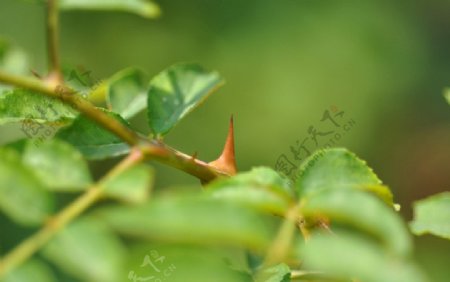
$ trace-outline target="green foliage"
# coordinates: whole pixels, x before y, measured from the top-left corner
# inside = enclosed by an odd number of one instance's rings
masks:
[[[266,220],[253,210],[231,202],[196,196],[187,196],[183,197],[177,197],[154,199],[148,204],[132,207],[113,207],[102,210],[98,216],[112,228],[120,233],[149,240],[215,245],[227,245],[245,247],[255,250],[263,250],[268,244],[273,233]]]
[[[239,174],[232,178],[219,179],[208,185],[207,193],[214,198],[225,199],[236,203],[240,203],[251,206],[264,212],[267,212],[283,216],[295,200],[288,185],[288,181],[271,169],[262,167],[252,169],[250,172]]]
[[[111,78],[109,80],[107,94],[107,100],[109,108],[120,115],[127,120],[146,108],[147,93],[146,84],[144,81],[144,75],[142,71],[135,69],[126,69],[116,74]]]
[[[16,74],[25,74],[29,69],[29,65],[27,56],[24,51],[3,39],[0,37],[0,70],[1,70]],[[9,87],[1,85],[0,90],[4,89]]]
[[[78,151],[70,145],[57,139],[44,142],[39,146],[36,146],[33,142],[27,141],[22,158],[25,165],[29,167],[47,188],[56,191],[78,191],[86,189],[92,182],[88,166]]]
[[[201,67],[195,64],[178,64],[168,68],[153,78],[150,83],[150,87],[148,91],[148,112],[149,124],[154,134],[158,136],[161,136],[169,132],[180,120],[197,106],[213,92],[225,83],[217,72],[208,71]]]
[[[263,276],[263,280],[266,282],[287,282],[291,281],[290,277],[291,273],[291,271],[288,265],[283,263],[276,265],[268,268],[264,270]]]
[[[446,88],[444,91],[444,97],[449,104],[450,104],[450,88]]]
[[[123,270],[125,254],[125,249],[118,237],[114,234],[98,220],[88,219],[82,219],[71,224],[53,239],[43,250],[44,256],[66,272],[85,281],[124,281],[120,278],[123,274]]]
[[[12,122],[19,122],[24,121],[25,125],[31,122],[42,123],[59,122],[55,125],[61,125],[66,124],[75,117],[73,110],[68,106],[65,105],[61,102],[32,92],[27,90],[15,89],[17,90],[7,91],[0,95],[0,124]]]
[[[393,198],[392,194],[388,188],[381,185],[381,181],[367,164],[358,158],[352,153],[345,149],[336,149],[328,150],[327,149],[318,151],[312,155],[302,164],[297,173],[299,178],[296,182],[296,187],[300,195],[306,195],[318,192],[323,189],[357,189],[371,191],[387,203],[393,205]]]
[[[102,159],[110,157],[119,156],[129,152],[129,146],[116,136],[88,118],[81,115],[75,119],[71,125],[59,131],[57,137],[73,145],[88,159]],[[128,123],[118,114],[102,109],[105,112],[110,116],[118,120],[128,127]]]
[[[23,163],[19,154],[13,150],[9,149],[0,149],[0,208],[3,213],[19,224],[28,225],[38,225],[44,222],[47,218],[52,210],[52,196],[46,189],[44,185],[34,173],[32,169],[28,167]]]
[[[136,204],[140,203],[144,203],[149,200],[151,188],[153,184],[154,172],[152,168],[146,165],[140,164],[142,165],[136,165],[129,168],[118,175],[106,180],[104,184],[105,188],[105,194],[110,197],[128,203],[132,203]]]
[[[55,282],[57,281],[51,270],[48,265],[41,261],[37,259],[31,259],[18,268],[13,272],[7,274],[5,278],[1,281],[6,282],[27,282],[31,281],[48,282]]]
[[[342,190],[324,190],[305,198],[302,208],[302,213],[308,217],[312,217],[313,222],[317,218],[321,218],[325,217],[333,222],[349,226],[360,230],[374,236],[377,240],[381,241],[390,252],[400,256],[406,256],[410,254],[411,250],[411,240],[406,227],[399,216],[393,210],[371,195],[357,190],[344,189]]]
[[[334,277],[344,280],[357,279],[358,281],[377,282],[417,282],[428,281],[417,267],[406,260],[401,260],[384,253],[377,244],[367,240],[360,236],[341,232],[333,235],[312,236],[312,239],[302,246],[300,252],[302,258],[306,269],[319,269],[328,275],[332,272]]]
[[[429,233],[443,238],[450,239],[450,192],[444,192],[416,202],[414,204],[414,220],[410,224],[411,229],[414,234],[420,235]]]
[[[155,18],[159,16],[161,12],[159,6],[154,2],[150,0],[129,0],[125,1],[121,0],[61,0],[60,9],[65,10],[89,10],[112,11],[122,11],[134,13],[147,18]]]
[[[7,282],[36,281],[56,281],[48,263],[63,274],[82,281],[119,282],[127,280],[143,281],[151,279],[170,281],[248,281],[285,282],[295,278],[314,280],[325,278],[332,281],[352,280],[368,282],[426,282],[426,277],[412,261],[412,240],[405,223],[396,212],[392,193],[365,162],[346,149],[338,148],[320,150],[304,161],[296,175],[295,184],[269,167],[257,167],[249,171],[227,176],[213,166],[165,146],[161,139],[183,118],[224,83],[221,76],[198,65],[185,63],[173,65],[155,76],[149,82],[142,71],[132,68],[122,70],[103,82],[106,92],[106,107],[93,107],[87,116],[76,111],[58,99],[48,98],[30,90],[14,89],[0,93],[0,124],[21,122],[23,126],[33,124],[55,124],[56,138],[38,144],[30,140],[18,141],[0,148],[0,211],[15,224],[34,227],[42,225],[41,231],[0,260],[0,279]],[[444,193],[415,203],[415,220],[410,225],[415,234],[429,233],[450,239],[450,193]],[[181,194],[183,187],[168,189],[151,195],[155,174],[153,168],[144,163],[150,150],[151,157],[197,176],[204,170],[219,177],[206,184],[212,177],[199,177],[204,184]],[[91,1],[60,0],[60,8],[64,10],[122,10],[153,18],[159,14],[159,7],[149,0],[97,0]],[[121,156],[129,153],[128,157],[97,182],[92,179],[87,161]],[[133,149],[115,134],[105,129],[105,116],[96,117],[95,113],[106,113],[109,122],[119,121],[124,130],[134,131],[136,138]],[[128,120],[147,109],[148,122],[153,134],[149,139],[134,130]],[[65,208],[54,210],[53,202],[62,192],[83,193]],[[0,41],[0,68],[9,70],[10,47]],[[34,81],[43,87],[49,86],[48,81],[35,80],[21,85],[28,89]],[[46,261],[31,256],[39,250]]]

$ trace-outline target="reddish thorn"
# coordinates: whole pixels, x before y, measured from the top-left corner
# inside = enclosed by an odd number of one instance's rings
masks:
[[[228,135],[225,143],[224,148],[219,158],[209,163],[212,166],[218,169],[231,175],[235,175],[237,171],[235,157],[234,132],[234,127],[233,116],[231,116],[230,121]]]

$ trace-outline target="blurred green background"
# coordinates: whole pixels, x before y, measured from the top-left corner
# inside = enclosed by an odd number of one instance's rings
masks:
[[[61,14],[61,44],[63,63],[74,66],[81,65],[96,78],[106,78],[125,67],[136,66],[148,71],[149,78],[175,62],[193,61],[220,72],[228,83],[175,128],[165,139],[168,144],[186,153],[198,152],[199,159],[210,161],[218,157],[226,137],[229,115],[234,114],[238,169],[244,171],[254,166],[264,165],[273,167],[280,154],[293,158],[289,147],[307,137],[310,125],[320,129],[320,120],[325,109],[334,106],[345,112],[344,117],[356,123],[336,144],[350,149],[367,162],[393,191],[406,219],[411,219],[411,203],[415,200],[450,188],[450,108],[442,97],[443,88],[450,85],[450,0],[373,1],[218,0],[160,1],[162,17],[156,20],[148,20],[132,14],[97,12],[65,12]],[[31,68],[43,74],[46,68],[45,11],[43,6],[15,0],[2,0],[0,4],[0,37],[19,45],[29,56]],[[450,281],[450,243],[426,236],[417,238],[416,257],[434,281]],[[195,179],[176,170],[157,164],[157,188],[181,184],[198,183]],[[17,129],[12,128],[2,129],[0,139],[3,143],[20,137]],[[109,162],[99,162],[92,165],[98,175],[109,168]],[[144,114],[135,119],[135,126],[148,133]],[[320,141],[318,148],[327,142]]]

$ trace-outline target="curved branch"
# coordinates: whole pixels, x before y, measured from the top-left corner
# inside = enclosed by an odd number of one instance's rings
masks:
[[[59,17],[58,4],[58,0],[48,0],[47,7],[47,43],[48,57],[49,75],[49,79],[57,82],[58,83],[62,82],[62,77],[60,64],[59,47],[59,23],[58,19]]]
[[[219,176],[227,176],[228,174],[209,165],[205,162],[196,159],[155,140],[151,140],[140,136],[118,121],[97,108],[89,102],[81,97],[75,90],[71,89],[66,86],[60,85],[53,87],[37,79],[8,74],[0,71],[0,83],[4,83],[10,85],[30,90],[42,94],[51,98],[60,100],[65,103],[70,105],[78,111],[117,136],[132,147],[136,146],[148,157],[152,158],[188,173],[196,177],[202,181],[207,182]]]
[[[143,154],[138,150],[133,150],[126,158],[115,167],[104,177],[98,182],[92,186],[83,194],[64,209],[52,218],[36,233],[21,243],[0,260],[0,278],[13,269],[21,264],[35,253],[42,247],[64,227],[76,218],[88,208],[95,203],[102,197],[105,187],[102,185],[104,181],[122,172],[133,165],[140,162],[144,159]]]

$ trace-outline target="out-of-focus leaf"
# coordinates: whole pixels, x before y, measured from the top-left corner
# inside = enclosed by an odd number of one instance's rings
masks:
[[[0,38],[0,70],[13,74],[22,75],[29,73],[29,68],[28,59],[24,51],[17,47],[12,44],[8,43],[7,41]],[[2,87],[1,89],[7,87]]]
[[[249,172],[240,173],[230,178],[219,179],[213,182],[206,187],[206,193],[216,198],[229,200],[231,202],[241,203],[258,209],[264,211],[279,215],[284,215],[290,205],[295,203],[293,194],[289,193],[288,180],[284,179],[276,172],[270,168],[261,167],[253,169]]]
[[[2,282],[27,282],[31,281],[48,282],[55,282],[57,281],[54,275],[49,267],[41,261],[36,259],[31,259],[26,262],[22,265],[10,272],[6,274]]]
[[[220,248],[214,248],[173,244],[144,244],[140,243],[132,246],[130,253],[127,260],[128,279],[132,281],[132,277],[154,277],[153,281],[186,282],[194,281],[205,282],[209,281],[218,282],[249,282],[253,281],[247,273],[240,273],[230,268],[229,263],[226,259],[225,251]],[[148,264],[151,260],[155,268]]]
[[[300,167],[298,173],[298,178],[296,184],[298,191],[301,195],[305,195],[317,192],[323,189],[358,189],[370,191],[377,195],[388,204],[392,205],[392,195],[388,188],[381,186],[382,182],[375,174],[371,168],[367,166],[366,162],[360,159],[352,153],[345,149],[341,148],[321,149],[309,157]]]
[[[146,108],[147,92],[147,83],[144,81],[145,77],[142,71],[135,69],[126,69],[114,75],[109,81],[107,91],[107,100],[109,108],[113,111],[120,114],[123,118],[128,119],[132,117],[141,111]]]
[[[103,184],[106,188],[105,189],[105,193],[110,197],[131,203],[142,203],[148,200],[153,183],[154,176],[154,172],[152,168],[146,165],[140,164],[142,165],[136,165],[126,170],[120,174],[108,180]]]
[[[325,217],[329,219],[333,222],[349,225],[376,237],[384,243],[388,250],[397,255],[404,256],[408,255],[411,251],[411,239],[407,229],[401,218],[397,213],[373,196],[357,190],[341,189],[322,190],[322,191],[313,194],[305,199],[301,209],[303,214],[308,217]]]
[[[360,189],[364,191],[367,191],[372,193],[389,205],[392,206],[397,206],[393,201],[393,195],[389,188],[387,186],[379,184],[370,184],[366,185],[363,185]]]
[[[216,187],[220,187],[224,186],[233,185],[239,186],[252,185],[261,187],[264,186],[275,186],[280,188],[285,191],[284,194],[291,194],[294,196],[289,179],[282,176],[274,170],[270,168],[266,167],[254,167],[250,171],[239,173],[231,177],[224,178],[213,182],[206,187],[209,189],[216,189]]]
[[[65,10],[89,10],[112,11],[121,11],[133,13],[137,14],[143,17],[150,18],[154,18],[158,17],[161,13],[159,6],[154,2],[150,0],[86,0],[60,0],[60,9]]]
[[[444,91],[444,96],[448,103],[450,104],[450,88],[446,88]]]
[[[123,155],[129,152],[129,146],[112,133],[103,128],[96,123],[81,115],[74,120],[73,124],[66,128],[64,128],[58,132],[57,137],[71,144],[76,148],[88,159],[101,159]],[[127,122],[117,114],[110,112],[106,112],[112,117],[123,123],[124,125],[128,126]]]
[[[160,136],[165,134],[171,130],[180,120],[197,106],[204,100],[214,91],[223,85],[223,80],[217,72],[208,71],[195,64],[177,64],[172,66],[160,73],[151,80],[148,92],[148,114],[149,124],[154,134]]]
[[[87,164],[83,159],[81,154],[70,145],[59,140],[53,139],[42,143],[39,147],[28,141],[24,152],[23,159],[24,164],[30,168],[49,189],[60,191],[78,191],[86,189],[92,182],[89,170]]]
[[[76,91],[78,93],[75,95],[79,95],[84,98],[88,99],[93,91],[104,82],[93,75],[91,70],[86,69],[82,66],[74,66],[66,65],[62,67],[62,70],[65,84],[70,88]]]
[[[84,218],[75,222],[64,229],[53,239],[49,243],[43,250],[43,255],[66,272],[84,281],[115,282],[119,282],[126,281],[122,277],[125,271],[124,267],[125,251],[124,247],[118,238],[105,226],[100,222],[93,219],[88,219]]]
[[[6,92],[0,96],[0,124],[11,122],[24,122],[24,126],[28,126],[25,123],[32,123],[36,126],[36,123],[47,123],[52,122],[56,126],[61,126],[68,123],[76,116],[72,109],[56,99],[49,98],[44,96],[27,90],[16,89]],[[35,127],[33,130],[37,130]],[[29,127],[33,125],[28,125]]]
[[[51,196],[44,186],[29,168],[25,167],[21,162],[20,155],[15,151],[8,149],[2,149],[0,152],[0,209],[15,222],[25,225],[38,225],[48,218],[52,209],[52,201]]]
[[[289,282],[291,281],[290,277],[291,271],[288,265],[281,263],[282,264],[275,265],[266,269],[262,271],[261,275],[257,281],[258,282]]]
[[[93,86],[90,90],[91,90],[88,97],[87,96],[87,100],[93,103],[98,104],[104,103],[106,99],[107,86],[107,82],[106,80],[102,80]]]
[[[174,242],[202,244],[212,244],[245,246],[251,249],[260,250],[269,244],[273,230],[266,224],[267,217],[259,215],[250,209],[237,204],[209,198],[185,197],[181,198],[166,198],[154,199],[148,204],[142,206],[128,207],[115,207],[104,210],[99,215],[103,221],[107,222],[110,226],[122,233],[143,238]]]
[[[377,244],[364,239],[361,237],[347,233],[339,233],[335,235],[321,236],[317,234],[310,239],[307,243],[303,245],[299,253],[301,254],[303,263],[302,267],[305,269],[318,270],[323,271],[325,275],[348,281],[352,279],[356,281],[373,282],[423,282],[428,281],[420,270],[414,265],[407,261],[396,258],[382,252]]]
[[[448,239],[450,239],[450,192],[444,192],[413,203],[414,205],[414,220],[410,224],[412,232],[417,235],[427,234],[428,233]]]

